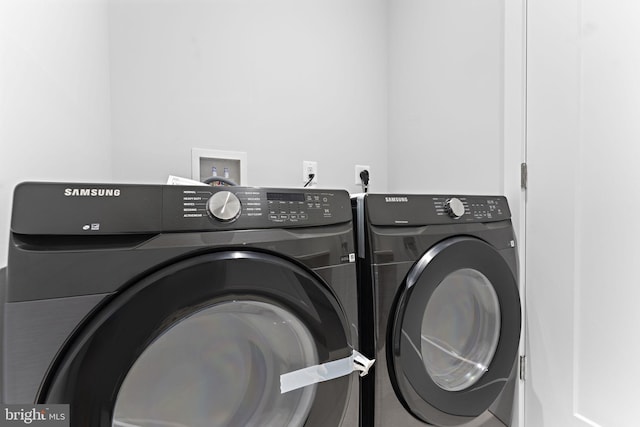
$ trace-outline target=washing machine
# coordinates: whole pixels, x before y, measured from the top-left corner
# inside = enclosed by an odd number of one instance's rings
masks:
[[[15,188],[4,304],[4,402],[11,404],[69,404],[71,426],[157,427],[204,426],[357,426],[359,422],[359,378],[371,364],[357,353],[358,333],[357,290],[352,219],[348,193],[339,190],[104,184],[24,183]]]
[[[433,426],[502,427],[511,425],[521,325],[521,312],[518,285],[517,249],[507,201],[504,197],[486,196],[367,194],[352,198],[352,204],[357,224],[358,268],[361,297],[360,325],[371,324],[372,328],[361,328],[361,348],[365,355],[377,358],[374,370],[363,382],[364,425],[416,427]]]
[[[6,291],[6,267],[0,268],[0,346],[4,347],[4,319],[3,310]],[[4,380],[3,382],[4,368],[3,370],[4,362],[3,351],[0,351],[0,403],[4,403],[3,396],[3,386]]]

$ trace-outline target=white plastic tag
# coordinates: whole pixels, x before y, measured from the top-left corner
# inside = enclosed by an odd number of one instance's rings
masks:
[[[355,371],[360,371],[361,378],[366,375],[376,359],[370,360],[354,349],[352,355],[348,357],[318,365],[312,366],[287,373],[280,376],[280,384],[281,394],[310,385],[348,375]]]
[[[209,185],[198,181],[186,178],[170,175],[169,176],[167,180],[167,185],[180,185],[191,186],[196,185],[203,186],[207,186]]]

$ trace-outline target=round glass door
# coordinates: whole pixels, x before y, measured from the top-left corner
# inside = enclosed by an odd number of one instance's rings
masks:
[[[397,395],[416,417],[434,425],[462,425],[487,410],[504,388],[512,374],[517,357],[521,323],[519,295],[515,273],[503,255],[494,247],[479,239],[461,236],[448,239],[435,244],[414,264],[398,294],[390,328],[387,358],[392,361],[389,373]]]
[[[247,251],[226,251],[200,255],[175,262],[134,283],[110,299],[82,325],[52,366],[38,398],[38,403],[69,403],[72,427],[127,427],[308,426],[338,425],[351,404],[352,376],[346,376],[281,393],[280,375],[352,356],[353,350],[346,317],[338,301],[324,282],[305,268],[272,254]]]
[[[432,379],[438,386],[447,391],[458,391],[463,390],[475,384],[487,370],[495,353],[500,333],[500,308],[497,295],[490,282],[480,271],[464,268],[450,273],[438,286],[427,304],[422,322],[421,351],[425,368]]]
[[[304,424],[313,403],[316,389],[315,385],[281,394],[279,374],[318,364],[317,348],[309,330],[295,315],[274,305],[256,301],[231,301],[209,307],[187,317],[164,332],[145,350],[129,371],[118,393],[113,416],[113,427],[135,427],[282,426],[298,426]]]

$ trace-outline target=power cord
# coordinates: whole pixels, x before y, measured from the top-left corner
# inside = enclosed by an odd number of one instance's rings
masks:
[[[363,191],[365,193],[368,191],[369,177],[370,179],[369,172],[367,169],[361,171],[359,175],[362,183]]]
[[[315,177],[315,175],[314,173],[310,173],[309,175],[308,173],[308,180],[304,185],[303,187],[305,187],[309,186]]]
[[[219,176],[214,176],[207,178],[205,180],[201,181],[206,184],[210,184],[214,182],[220,182],[226,184],[230,186],[237,186],[237,183],[230,179]]]

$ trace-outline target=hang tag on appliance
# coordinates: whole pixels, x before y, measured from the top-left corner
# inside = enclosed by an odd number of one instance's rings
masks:
[[[352,355],[348,357],[318,365],[311,366],[284,374],[280,375],[281,394],[310,385],[334,379],[348,375],[355,371],[359,371],[361,377],[365,376],[375,361],[367,358],[356,350],[353,350]]]

